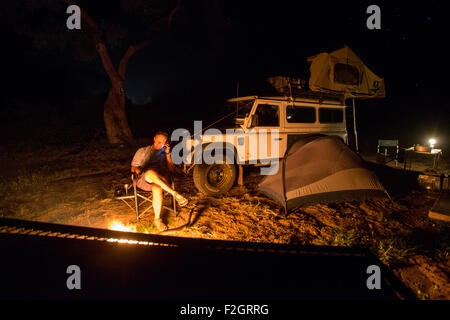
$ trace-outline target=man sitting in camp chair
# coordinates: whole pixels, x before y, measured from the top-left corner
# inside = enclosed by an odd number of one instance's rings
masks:
[[[168,134],[159,130],[154,137],[153,145],[148,146],[138,149],[133,158],[131,164],[131,171],[137,175],[137,187],[146,190],[151,190],[153,197],[152,203],[155,215],[154,224],[161,231],[167,230],[167,226],[163,222],[160,216],[163,199],[163,190],[172,195],[181,207],[188,205],[188,200],[171,188],[168,182],[168,171],[173,172],[175,167],[170,154],[170,147],[167,142]]]

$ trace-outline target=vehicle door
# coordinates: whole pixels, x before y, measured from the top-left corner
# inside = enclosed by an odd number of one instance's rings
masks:
[[[250,134],[247,152],[248,161],[274,159],[278,159],[284,156],[286,148],[285,136],[281,129],[281,120],[284,113],[282,106],[282,102],[272,101],[266,101],[262,100],[255,104],[252,113],[251,121],[249,131],[253,133]]]

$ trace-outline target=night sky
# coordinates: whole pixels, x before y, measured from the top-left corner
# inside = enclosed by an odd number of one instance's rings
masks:
[[[157,113],[163,120],[172,119],[171,126],[182,126],[200,119],[212,121],[221,102],[236,95],[236,84],[239,80],[241,95],[254,94],[267,87],[266,77],[286,75],[308,79],[309,73],[306,57],[325,51],[330,52],[347,44],[373,72],[386,80],[386,99],[357,102],[359,127],[363,135],[374,137],[374,133],[399,137],[407,144],[419,143],[433,135],[445,146],[450,138],[448,127],[449,105],[447,96],[449,68],[447,42],[449,4],[445,1],[354,2],[254,1],[228,0],[218,1],[219,9],[187,0],[183,14],[175,17],[170,32],[152,42],[150,46],[137,53],[129,62],[125,86],[129,99],[135,104],[147,103],[147,108],[160,108]],[[3,69],[6,82],[3,93],[2,122],[16,121],[14,105],[18,99],[37,105],[44,103],[56,104],[61,115],[73,113],[69,102],[104,94],[109,88],[110,83],[98,57],[88,61],[79,61],[70,49],[50,52],[36,48],[31,38],[20,31],[24,22],[20,19],[3,19],[4,43],[3,49],[7,59]],[[147,37],[149,33],[142,31],[132,18],[121,11],[119,1],[78,1],[77,4],[98,22],[107,19],[129,25],[128,34],[121,43],[109,48],[113,63],[117,64],[129,43]],[[368,30],[366,26],[366,7],[375,3],[381,7],[381,30]],[[34,15],[36,30],[48,17],[43,8]],[[65,25],[66,13],[61,13],[61,25]]]

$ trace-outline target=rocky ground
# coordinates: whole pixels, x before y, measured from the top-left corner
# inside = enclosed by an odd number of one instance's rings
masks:
[[[175,215],[166,211],[162,217],[169,225],[169,230],[164,233],[175,236],[262,242],[368,247],[421,299],[450,299],[449,270],[449,225],[442,222],[430,220],[427,215],[439,193],[423,190],[415,183],[418,173],[397,168],[382,168],[369,164],[375,171],[389,192],[392,199],[375,199],[326,205],[320,204],[297,209],[284,216],[281,206],[257,192],[257,186],[262,177],[252,170],[246,170],[244,186],[236,186],[226,195],[219,197],[208,197],[198,192],[193,184],[192,177],[179,172],[175,177],[176,189],[189,198],[190,204]],[[158,233],[152,224],[152,211],[144,215],[139,225],[135,225],[135,215],[123,202],[113,199],[115,192],[129,181],[129,164],[136,147],[113,148],[102,140],[82,141],[68,145],[41,146],[30,144],[0,146],[0,216],[39,221],[103,228],[109,228],[114,221],[144,232]],[[450,165],[445,161],[440,163],[442,168],[448,169]],[[142,146],[147,141],[139,141]]]

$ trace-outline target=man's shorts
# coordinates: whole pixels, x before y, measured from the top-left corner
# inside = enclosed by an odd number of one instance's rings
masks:
[[[138,176],[137,183],[137,187],[145,191],[151,191],[154,184],[153,182],[149,182],[145,179],[145,175],[146,174],[142,173]],[[151,170],[153,170],[157,172],[161,179],[167,183],[169,181],[167,172],[163,170],[157,169],[152,168]]]

